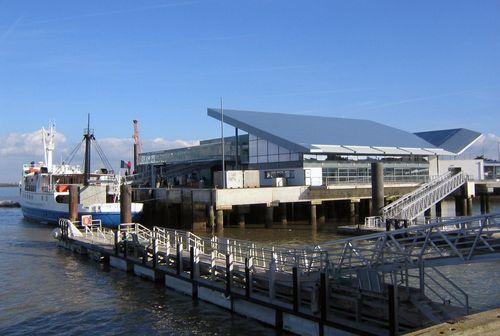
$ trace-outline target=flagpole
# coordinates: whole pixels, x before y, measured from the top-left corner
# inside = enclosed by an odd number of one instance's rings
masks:
[[[220,100],[221,120],[221,135],[222,155],[222,188],[224,189],[226,188],[226,184],[225,165],[225,152],[224,133],[224,128],[223,130],[224,122],[223,102],[223,98],[221,96]]]

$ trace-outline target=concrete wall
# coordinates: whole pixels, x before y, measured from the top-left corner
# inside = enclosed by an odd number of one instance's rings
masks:
[[[476,159],[468,160],[445,160],[441,159],[437,160],[435,157],[431,157],[429,161],[430,161],[430,175],[440,175],[445,173],[451,168],[456,167],[460,167],[462,170],[464,172],[472,178],[476,180],[484,180],[484,164],[483,160],[474,160]]]

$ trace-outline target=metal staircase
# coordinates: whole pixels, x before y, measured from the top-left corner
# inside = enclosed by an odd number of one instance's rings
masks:
[[[412,192],[405,195],[383,208],[381,216],[373,217],[367,217],[364,224],[369,227],[380,227],[389,219],[395,219],[413,221],[426,210],[452,193],[464,184],[467,180],[467,175],[461,171],[457,172],[450,171],[440,176],[421,186]]]

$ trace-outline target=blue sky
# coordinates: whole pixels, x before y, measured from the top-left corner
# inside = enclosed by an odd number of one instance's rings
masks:
[[[139,119],[143,138],[185,139],[190,140],[218,136],[218,123],[206,116],[206,108],[218,106],[220,96],[224,96],[225,106],[229,108],[371,119],[410,131],[459,127],[466,127],[486,133],[500,134],[500,1],[233,1],[214,0],[116,1],[0,1],[0,138],[15,133],[29,133],[54,118],[69,143],[77,142],[84,126],[87,112],[91,112],[98,137],[129,138],[132,132],[132,119]]]

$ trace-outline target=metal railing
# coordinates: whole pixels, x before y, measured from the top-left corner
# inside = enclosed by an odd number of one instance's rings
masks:
[[[387,219],[400,219],[413,221],[428,208],[440,201],[464,184],[467,180],[467,175],[462,172],[455,173],[451,171],[434,179],[411,192],[401,197],[383,208],[381,216],[365,217],[365,226],[370,227],[382,227],[385,223]]]
[[[331,266],[337,273],[351,274],[361,267],[379,268],[385,271],[392,271],[402,265],[406,268],[416,268],[423,259],[428,265],[439,264],[469,262],[478,256],[495,258],[500,257],[500,213],[487,215],[466,217],[396,230],[349,238],[337,241],[321,244],[321,250],[327,252]]]
[[[367,175],[355,175],[351,176],[329,176],[323,177],[324,184],[327,186],[333,185],[352,184],[371,184],[371,176]],[[384,175],[384,183],[388,184],[395,183],[409,183],[416,184],[427,183],[439,177],[438,176],[430,175]]]

